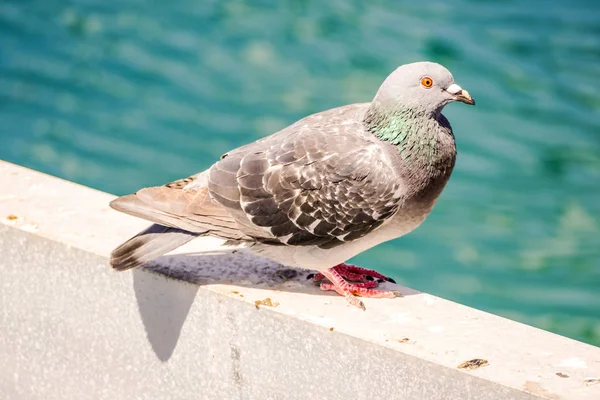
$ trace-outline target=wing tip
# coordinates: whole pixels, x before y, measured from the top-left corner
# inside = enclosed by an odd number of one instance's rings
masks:
[[[132,200],[138,201],[137,200],[135,193],[130,195],[122,196],[117,198],[110,201],[109,206],[113,209],[121,212],[128,208],[127,205],[131,205]]]

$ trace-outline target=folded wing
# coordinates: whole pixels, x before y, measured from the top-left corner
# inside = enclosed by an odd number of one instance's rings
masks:
[[[234,152],[215,164],[208,173],[208,186],[211,197],[226,209],[240,225],[245,232],[256,240],[273,244],[301,246],[314,245],[324,248],[331,248],[362,237],[380,226],[398,210],[399,183],[376,144],[357,134],[345,134],[343,126],[331,131],[322,128],[314,131],[300,131],[276,141],[264,142],[259,146],[249,147],[243,152]]]
[[[190,240],[176,231],[183,230],[197,235],[208,234],[228,240],[259,242],[285,246],[317,246],[321,248],[332,248],[363,237],[378,228],[398,210],[401,183],[383,154],[379,144],[357,126],[360,122],[330,119],[327,125],[320,125],[318,114],[308,118],[276,134],[232,151],[203,173],[162,186],[143,189],[135,194],[116,199],[110,206],[120,211],[143,218],[171,229],[170,233],[181,241]],[[344,117],[338,110],[330,110],[339,116]],[[153,233],[142,237],[156,237]]]

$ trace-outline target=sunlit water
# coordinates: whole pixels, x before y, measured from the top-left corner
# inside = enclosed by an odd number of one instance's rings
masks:
[[[130,193],[141,187],[160,184],[205,169],[225,151],[271,133],[308,114],[340,105],[370,100],[385,77],[399,64],[426,59],[443,63],[454,73],[455,79],[477,99],[476,108],[453,103],[444,110],[454,127],[459,150],[456,170],[432,215],[417,232],[364,253],[354,261],[390,274],[406,285],[591,343],[600,344],[600,25],[600,2],[594,0],[506,2],[477,1],[446,2],[354,1],[174,1],[94,0],[68,2],[55,0],[3,0],[0,4],[0,158],[116,194]]]

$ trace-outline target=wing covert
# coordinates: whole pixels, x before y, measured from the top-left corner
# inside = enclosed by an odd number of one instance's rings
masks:
[[[335,133],[326,130],[302,131],[273,142],[231,154],[213,166],[209,176],[209,190],[215,200],[229,209],[230,213],[243,225],[253,227],[253,236],[256,240],[273,244],[304,246],[315,245],[324,248],[331,248],[362,237],[376,229],[395,213],[398,207],[399,183],[374,142],[357,135],[342,134],[339,125]],[[262,234],[257,234],[257,226]]]

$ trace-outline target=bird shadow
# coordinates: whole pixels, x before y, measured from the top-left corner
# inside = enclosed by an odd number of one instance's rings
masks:
[[[332,296],[338,294],[321,291],[318,286],[308,279],[313,271],[298,268],[286,267],[271,260],[256,256],[247,251],[226,249],[205,253],[194,253],[163,256],[133,271],[133,286],[140,313],[148,339],[155,354],[162,363],[168,361],[172,355],[179,339],[182,328],[196,296],[199,286],[209,284],[226,284],[234,286],[260,288],[319,295]],[[402,294],[409,295],[420,293],[411,289],[402,288]],[[157,274],[172,279],[157,279]],[[182,285],[177,281],[185,281],[192,285]]]

